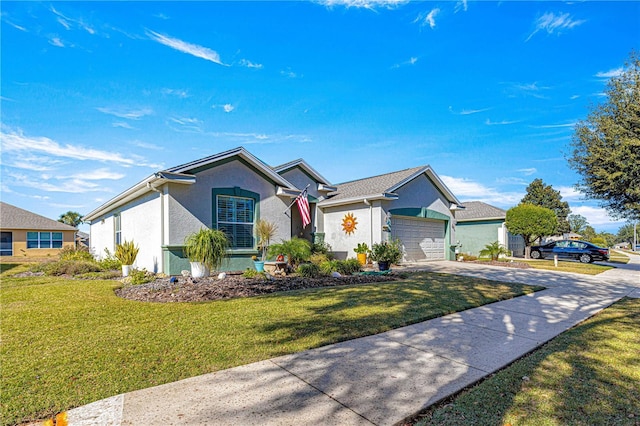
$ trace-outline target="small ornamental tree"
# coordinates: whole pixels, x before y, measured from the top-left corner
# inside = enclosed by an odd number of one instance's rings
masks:
[[[555,234],[558,226],[558,221],[555,212],[550,209],[530,204],[525,203],[509,209],[506,214],[506,228],[513,234],[523,236],[525,243],[525,258],[529,258],[530,248],[533,242],[542,237]]]

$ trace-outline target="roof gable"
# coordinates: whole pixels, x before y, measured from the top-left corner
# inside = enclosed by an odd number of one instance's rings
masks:
[[[465,221],[484,220],[491,219],[506,219],[506,211],[501,209],[479,201],[463,202],[464,208],[456,211],[456,219],[458,222]]]
[[[19,229],[36,230],[59,231],[76,231],[77,229],[72,226],[62,223],[3,202],[0,202],[0,228],[5,229]]]
[[[313,168],[305,161],[302,159],[298,159],[272,168],[277,173],[281,175],[295,168],[299,168],[307,175],[318,183],[325,185],[331,186],[331,183]]]
[[[398,196],[393,192],[425,173],[429,179],[433,184],[445,197],[449,202],[458,204],[459,202],[455,196],[446,186],[429,166],[420,166],[394,172],[347,182],[337,185],[337,191],[329,194],[330,198],[323,204],[330,204],[337,203],[341,201],[354,201],[364,199],[384,198],[393,199]]]

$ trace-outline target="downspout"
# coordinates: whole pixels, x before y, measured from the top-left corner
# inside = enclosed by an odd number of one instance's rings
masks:
[[[147,187],[151,190],[159,194],[160,206],[161,233],[161,249],[165,244],[165,233],[164,204],[163,191],[160,190],[152,186],[151,182],[147,182]],[[164,274],[164,253],[162,253],[160,257],[160,269]]]
[[[369,200],[365,198],[364,200],[364,204],[369,206],[370,218],[370,240],[369,247],[371,248],[373,244],[373,218],[372,205],[370,201]]]

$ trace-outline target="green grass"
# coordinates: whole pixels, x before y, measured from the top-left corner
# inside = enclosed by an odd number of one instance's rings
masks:
[[[630,260],[629,256],[620,251],[614,250],[610,250],[610,262],[617,263],[627,264]]]
[[[445,401],[422,414],[423,418],[415,426],[438,425],[607,425],[638,425],[640,421],[640,299],[626,298],[576,327],[562,334],[536,351],[452,399]]]
[[[553,260],[530,260],[520,259],[517,261],[528,263],[532,268],[536,269],[557,271],[566,272],[570,272],[591,275],[596,275],[612,268],[614,267],[590,263],[588,264],[572,261],[558,260],[558,266],[556,267]]]
[[[3,275],[0,296],[2,315],[1,381],[2,419],[3,425],[50,417],[56,413],[110,396],[344,340],[380,332],[540,289],[525,285],[501,283],[472,278],[430,273],[416,273],[403,281],[290,292],[258,297],[201,303],[183,303],[165,304],[128,301],[115,296],[114,291],[120,284],[114,281],[87,281],[48,277],[10,278]]]

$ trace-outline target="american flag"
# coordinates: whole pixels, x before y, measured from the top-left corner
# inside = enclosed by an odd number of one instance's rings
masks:
[[[298,210],[302,219],[302,224],[304,228],[311,223],[310,211],[310,207],[307,198],[307,189],[305,188],[299,196],[295,199],[298,209]]]

